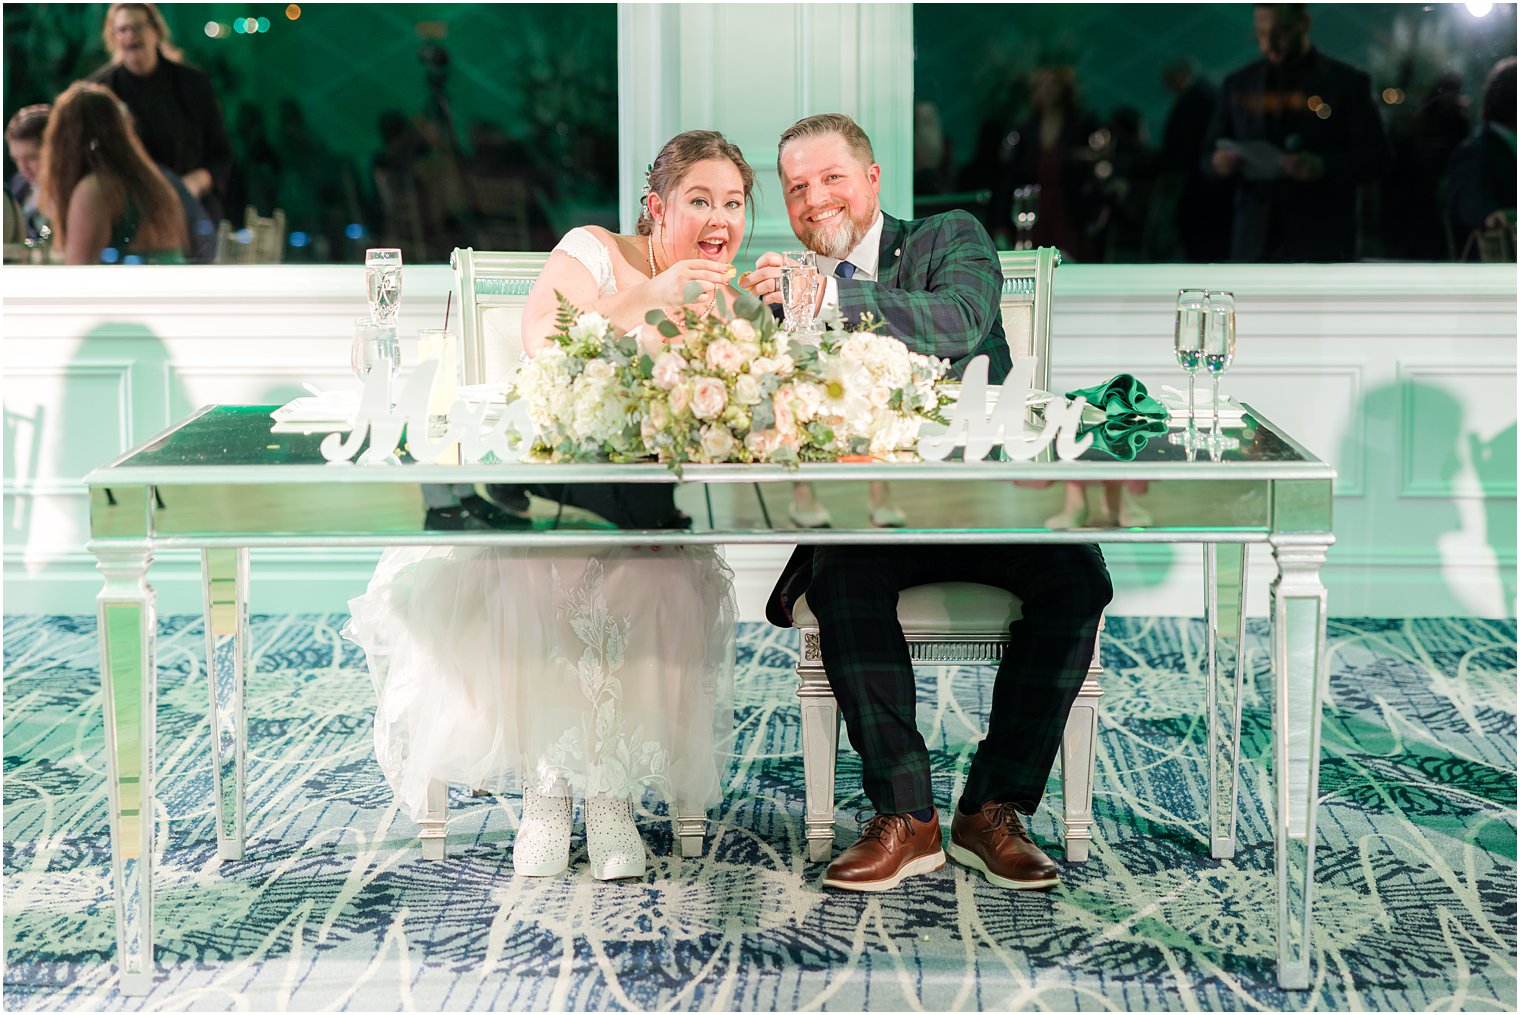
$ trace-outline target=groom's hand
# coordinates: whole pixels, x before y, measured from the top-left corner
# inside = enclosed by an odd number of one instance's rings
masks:
[[[779,305],[782,301],[780,280],[783,266],[786,262],[782,254],[768,250],[758,258],[755,269],[740,277],[738,281],[740,285],[765,302]]]

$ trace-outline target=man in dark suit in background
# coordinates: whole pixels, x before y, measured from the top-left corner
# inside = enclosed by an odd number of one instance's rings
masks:
[[[862,757],[863,789],[876,810],[856,843],[829,864],[823,884],[856,891],[886,891],[910,876],[936,870],[945,860],[931,783],[928,750],[915,722],[915,684],[908,648],[895,612],[900,589],[942,581],[968,581],[1005,588],[1023,600],[1023,619],[1015,623],[994,686],[987,736],[977,748],[952,824],[950,855],[1004,888],[1044,888],[1058,883],[1058,869],[1028,836],[1019,813],[1032,814],[1043,793],[1070,708],[1088,670],[1101,611],[1112,596],[1108,572],[1096,545],[951,545],[799,547],[789,561],[766,609],[771,622],[790,627],[793,606],[804,591],[818,620],[824,664],[852,744]],[[836,303],[847,321],[869,311],[910,348],[949,359],[957,377],[978,354],[989,357],[990,379],[1001,382],[1012,366],[999,315],[1002,277],[997,254],[982,224],[962,210],[905,222],[884,214],[879,205],[880,172],[866,134],[847,115],[827,114],[805,118],[781,135],[777,165],[790,221],[801,242],[819,255],[820,274],[826,276],[818,304]],[[741,282],[764,300],[778,302],[782,255],[767,251]]]
[[[1204,171],[1216,178],[1238,180],[1231,248],[1232,261],[1247,262],[1345,261],[1357,259],[1358,186],[1384,174],[1390,162],[1389,147],[1366,73],[1322,54],[1309,41],[1310,18],[1303,4],[1256,4],[1254,13],[1256,38],[1262,57],[1225,78],[1202,154]]]

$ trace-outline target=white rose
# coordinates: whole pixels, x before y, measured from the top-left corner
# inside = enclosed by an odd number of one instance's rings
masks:
[[[752,454],[761,459],[768,459],[779,445],[779,434],[774,430],[764,430],[762,431],[752,431],[745,437],[744,444],[747,450]]]
[[[612,380],[614,370],[611,364],[601,358],[593,358],[586,362],[583,372],[583,376],[596,383],[604,383]]]
[[[706,351],[706,360],[711,367],[724,373],[732,375],[738,373],[745,362],[744,354],[736,344],[726,339],[720,339],[710,344]]]
[[[890,400],[891,394],[893,389],[884,384],[877,384],[872,386],[868,394],[869,401],[873,407],[880,409],[886,408]]]
[[[586,312],[578,316],[575,322],[569,330],[570,337],[576,341],[584,341],[600,338],[610,324],[610,320],[595,312]]]
[[[723,426],[714,425],[702,428],[700,440],[701,451],[704,459],[715,462],[724,461],[732,456],[737,447],[737,443],[731,432]]]
[[[734,397],[737,402],[746,405],[754,405],[759,403],[762,397],[759,383],[753,376],[746,374],[740,376],[735,383],[734,392]]]
[[[753,326],[747,319],[737,317],[729,323],[729,331],[738,342],[753,342],[758,338],[757,333]]]
[[[796,415],[789,400],[778,397],[773,400],[773,414],[775,430],[782,435],[790,435],[795,432],[797,424]]]
[[[688,365],[685,359],[677,353],[672,351],[667,351],[660,354],[654,364],[652,374],[653,381],[656,386],[667,391],[676,387]]]
[[[691,395],[690,386],[681,382],[671,389],[668,396],[671,412],[677,416],[684,414],[689,407]]]
[[[646,419],[655,429],[665,429],[670,423],[672,414],[667,400],[661,396],[650,399],[646,409]]]
[[[796,409],[799,420],[808,421],[815,417],[824,401],[824,392],[822,386],[809,382],[799,382],[787,386],[784,390],[788,399],[791,400]]]
[[[691,405],[694,415],[702,419],[711,419],[719,415],[727,405],[728,399],[725,385],[717,379],[708,377],[698,377],[692,382]]]

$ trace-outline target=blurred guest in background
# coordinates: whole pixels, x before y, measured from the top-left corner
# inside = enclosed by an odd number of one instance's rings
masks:
[[[169,30],[159,9],[152,3],[113,3],[108,10],[102,35],[113,60],[89,79],[106,86],[126,103],[147,154],[177,172],[214,221],[224,217],[225,195],[233,161],[220,106],[208,75],[177,60],[181,52],[171,44]]]
[[[1162,259],[1204,263],[1228,261],[1233,198],[1231,185],[1204,173],[1199,160],[1219,93],[1205,80],[1198,76],[1190,58],[1171,62],[1163,71],[1163,83],[1175,98],[1164,125],[1159,160],[1157,192],[1158,213],[1165,216],[1159,231],[1167,235],[1173,251],[1153,248],[1152,253]]]
[[[43,136],[47,124],[50,105],[37,104],[22,108],[13,115],[7,124],[5,135],[8,152],[17,170],[7,183],[7,193],[15,201],[24,230],[24,238],[34,240],[39,239],[39,230],[46,223],[37,205],[37,185],[40,174]]]
[[[1510,57],[1496,64],[1486,79],[1481,105],[1482,124],[1477,134],[1462,143],[1450,159],[1445,185],[1447,208],[1459,231],[1458,245],[1465,246],[1466,236],[1474,232],[1507,230],[1509,234],[1508,259],[1515,257],[1514,233],[1516,224],[1516,126],[1517,110],[1516,87],[1516,58]]]
[[[1205,142],[1204,171],[1218,178],[1238,180],[1231,244],[1231,259],[1244,262],[1345,261],[1358,257],[1358,185],[1383,175],[1389,164],[1388,146],[1367,74],[1321,53],[1309,42],[1310,18],[1303,4],[1256,4],[1254,14],[1256,39],[1263,57],[1226,77]]]
[[[1138,109],[1130,104],[1114,107],[1106,126],[1095,138],[1102,141],[1094,171],[1103,202],[1097,248],[1101,261],[1122,263],[1150,260],[1148,223],[1156,174],[1156,155],[1151,147]]]
[[[1031,78],[1031,118],[1017,129],[1012,155],[994,195],[992,217],[999,233],[1008,232],[1014,189],[1032,183],[1040,186],[1036,220],[1031,237],[1034,246],[1057,246],[1068,259],[1080,262],[1094,260],[1093,236],[1103,211],[1100,190],[1093,172],[1095,160],[1091,140],[1098,125],[1094,119],[1079,108],[1074,71],[1068,66],[1054,66],[1038,69]]]
[[[1461,75],[1452,71],[1440,75],[1417,104],[1391,106],[1390,135],[1393,153],[1392,166],[1383,186],[1382,214],[1385,251],[1389,258],[1412,260],[1445,260],[1451,256],[1439,196],[1441,182],[1451,155],[1472,130]]]
[[[66,264],[113,263],[182,263],[188,242],[184,211],[172,185],[150,159],[130,125],[126,109],[111,91],[92,83],[76,82],[57,99],[44,134],[39,203],[51,223]]]

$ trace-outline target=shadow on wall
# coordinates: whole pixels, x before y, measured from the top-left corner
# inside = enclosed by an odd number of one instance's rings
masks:
[[[1406,378],[1395,384],[1369,390],[1358,409],[1365,435],[1364,464],[1366,480],[1363,510],[1369,533],[1381,534],[1382,544],[1363,547],[1374,555],[1386,555],[1385,568],[1409,559],[1417,568],[1431,561],[1438,572],[1422,590],[1420,601],[1404,611],[1408,616],[1513,616],[1515,607],[1515,425],[1486,442],[1457,396],[1445,388]],[[1354,461],[1358,431],[1352,429],[1339,461]],[[1355,545],[1356,535],[1342,532],[1342,541]],[[1387,543],[1388,533],[1403,536],[1399,543]],[[1380,562],[1374,563],[1368,581],[1374,581]]]
[[[21,551],[30,574],[47,566],[50,561],[81,552],[89,537],[88,502],[81,494],[83,476],[169,425],[172,405],[186,401],[163,341],[144,326],[128,322],[106,322],[85,333],[66,366],[7,372],[4,436],[5,477],[13,492],[7,499],[3,529],[9,554]]]
[[[1513,423],[1487,442],[1477,434],[1467,433],[1467,447],[1472,468],[1484,496],[1484,515],[1487,541],[1496,558],[1503,597],[1504,615],[1515,617],[1517,587],[1515,562],[1517,519],[1516,501],[1517,427]]]

